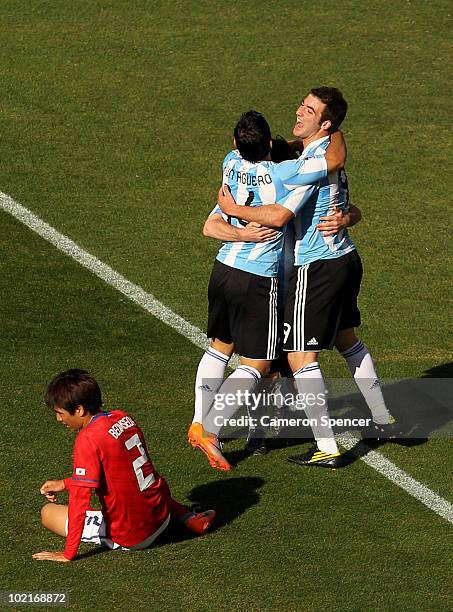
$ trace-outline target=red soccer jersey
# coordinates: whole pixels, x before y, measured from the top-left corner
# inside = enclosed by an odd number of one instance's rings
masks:
[[[162,525],[169,515],[170,493],[166,482],[155,470],[148,454],[143,434],[132,418],[123,411],[115,410],[107,413],[103,412],[94,416],[87,427],[80,431],[75,442],[73,457],[73,476],[66,480],[70,493],[69,502],[69,522],[65,553],[66,557],[71,558],[75,556],[81,537],[85,512],[88,508],[91,488],[95,488],[100,501],[107,529],[107,536],[122,546],[131,547],[143,541],[151,535]]]

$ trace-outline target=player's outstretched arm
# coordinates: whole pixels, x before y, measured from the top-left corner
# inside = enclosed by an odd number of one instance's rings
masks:
[[[261,224],[253,222],[242,228],[235,227],[228,223],[218,214],[214,214],[209,216],[204,225],[203,230],[203,235],[209,237],[224,241],[231,242],[241,241],[242,242],[264,242],[272,240],[277,236],[277,231],[268,227],[261,226]]]
[[[327,163],[328,173],[343,168],[346,162],[347,155],[346,144],[342,132],[339,130],[331,134],[331,138],[330,143],[326,151],[325,158]]]
[[[356,224],[360,221],[362,217],[360,209],[350,203],[349,211],[347,213],[339,209],[332,215],[320,217],[320,222],[317,226],[317,229],[321,232],[323,236],[328,236],[336,234],[343,229],[354,226]]]
[[[237,205],[226,184],[220,188],[218,195],[218,203],[223,212],[230,216],[239,218],[249,222],[255,222],[273,228],[280,228],[287,224],[294,216],[290,210],[278,204],[271,204],[263,206],[241,206]]]

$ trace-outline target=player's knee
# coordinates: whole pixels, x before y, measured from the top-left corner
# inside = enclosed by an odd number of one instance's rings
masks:
[[[49,528],[49,526],[53,512],[52,504],[50,503],[46,503],[41,509],[41,523],[45,528]]]
[[[247,359],[241,356],[240,364],[251,367],[258,371],[262,377],[266,377],[269,373],[271,368],[272,362],[265,360],[259,360]]]
[[[234,343],[226,343],[219,340],[215,338],[214,337],[211,341],[210,346],[216,350],[226,355],[230,356],[233,354],[234,350]]]
[[[294,368],[296,364],[296,361],[293,354],[291,353],[289,353],[288,356],[288,363],[292,371],[294,371]]]
[[[293,373],[300,369],[305,367],[310,364],[318,361],[318,354],[313,352],[295,352],[288,354],[288,363]]]
[[[270,372],[271,366],[271,362],[262,362],[264,363],[259,363],[256,368],[260,373],[262,377],[267,377]]]

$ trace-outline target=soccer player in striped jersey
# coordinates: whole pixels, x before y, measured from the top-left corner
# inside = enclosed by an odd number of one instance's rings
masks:
[[[283,244],[283,230],[275,232],[265,228],[249,227],[236,216],[226,216],[217,205],[204,225],[205,234],[225,241],[217,256],[211,276],[208,293],[209,300],[208,335],[212,340],[198,367],[195,385],[195,413],[188,434],[189,443],[205,452],[212,467],[226,471],[232,468],[223,455],[219,439],[220,429],[237,410],[238,405],[225,406],[221,419],[214,419],[213,402],[217,393],[222,396],[239,391],[250,392],[259,380],[269,372],[270,364],[277,355],[278,334],[277,311],[278,267]],[[278,201],[290,211],[304,195],[304,190],[284,182],[296,172],[300,184],[314,184],[345,163],[345,151],[341,136],[337,134],[337,143],[319,157],[275,164],[270,159],[271,136],[269,126],[263,116],[253,110],[242,116],[234,130],[235,149],[226,156],[223,166],[223,181],[232,190],[241,208],[265,208],[267,204]],[[234,350],[241,356],[239,368],[222,383],[225,369]],[[255,233],[260,235],[259,243],[254,237]]]
[[[299,179],[297,172],[286,179],[286,184],[304,190],[304,196],[297,201],[295,207],[283,206],[279,203],[259,209],[251,209],[238,206],[230,194],[225,195],[222,189],[219,193],[219,204],[226,215],[238,215],[245,221],[261,223],[273,227],[282,227],[293,218],[296,238],[294,254],[295,260],[285,312],[284,347],[300,393],[311,393],[325,399],[325,387],[318,361],[318,351],[336,346],[346,360],[355,380],[371,411],[377,435],[392,434],[395,422],[385,405],[380,386],[369,351],[356,336],[354,328],[361,324],[357,301],[362,274],[361,262],[355,247],[346,230],[334,235],[320,231],[319,224],[321,217],[328,215],[337,207],[341,196],[347,207],[347,191],[346,174],[335,170],[320,180],[309,185]],[[346,115],[347,105],[339,89],[322,87],[310,91],[297,111],[293,134],[303,142],[303,152],[298,161],[308,160],[312,156],[321,156]],[[327,401],[306,409],[307,416],[319,425],[312,428],[317,444],[308,454],[287,458],[297,463],[325,467],[340,467],[343,463],[331,429],[321,425],[327,415]]]
[[[196,514],[173,499],[166,481],[157,473],[150,459],[142,431],[131,417],[121,410],[101,411],[102,401],[101,392],[95,379],[86,371],[75,369],[58,374],[51,382],[46,393],[46,403],[53,408],[57,420],[74,432],[79,432],[74,445],[72,476],[61,480],[49,480],[42,485],[40,491],[50,502],[41,509],[42,524],[57,535],[66,536],[66,545],[63,552],[43,551],[33,555],[34,559],[67,562],[75,558],[81,541],[101,544],[112,549],[141,549],[149,547],[168,526],[171,518],[181,522],[190,530],[200,535],[207,531],[215,517],[215,512],[211,510]],[[65,490],[69,492],[69,506],[56,504],[56,494]],[[94,510],[89,507],[93,489],[98,496],[102,509]]]

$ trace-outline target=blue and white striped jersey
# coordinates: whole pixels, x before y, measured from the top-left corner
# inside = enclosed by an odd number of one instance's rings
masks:
[[[317,260],[338,258],[355,249],[354,244],[346,230],[341,230],[337,235],[324,237],[316,227],[321,216],[326,216],[334,213],[338,207],[346,209],[349,205],[346,173],[342,170],[339,174],[337,171],[328,174],[316,184],[307,185],[299,179],[299,174],[295,173],[291,176],[284,178],[286,187],[297,190],[297,197],[292,200],[288,199],[281,204],[290,209],[295,214],[294,225],[295,236],[294,259],[294,264],[301,266]],[[298,161],[313,157],[317,159],[319,155],[324,155],[329,143],[329,137],[323,137],[309,144],[303,152]]]
[[[254,163],[244,160],[240,155],[238,150],[233,150],[225,157],[223,165],[223,183],[228,185],[237,204],[247,206],[258,206],[276,203],[296,208],[307,192],[297,187],[301,185],[316,185],[327,176],[327,166],[323,152],[319,157],[307,159],[292,160],[278,164],[268,161]],[[283,231],[280,231],[274,240],[262,243],[240,242],[225,242],[220,249],[217,259],[226,265],[261,276],[274,277],[278,275],[279,260],[283,244]],[[219,214],[233,226],[240,227],[247,224],[235,218],[231,218],[222,213],[220,207],[216,206],[211,214]],[[292,179],[297,174],[298,185],[286,184],[288,179]]]

